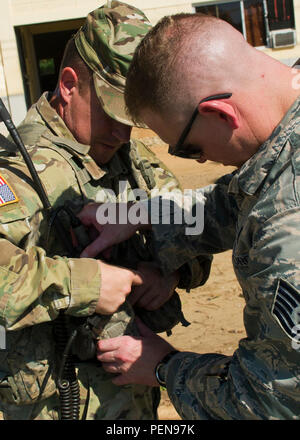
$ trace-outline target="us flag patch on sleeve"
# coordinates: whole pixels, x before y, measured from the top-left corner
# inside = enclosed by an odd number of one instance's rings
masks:
[[[0,174],[0,207],[13,203],[18,202],[18,199],[11,187],[6,181]]]
[[[298,328],[300,328],[300,294],[298,290],[288,282],[284,280],[280,279],[272,310],[273,315],[279,323],[284,331],[290,338],[294,338],[298,331]]]

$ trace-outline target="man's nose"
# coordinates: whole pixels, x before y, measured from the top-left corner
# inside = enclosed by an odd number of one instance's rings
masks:
[[[112,129],[112,135],[120,141],[120,142],[125,143],[129,142],[131,133],[132,127],[115,121],[115,123]]]

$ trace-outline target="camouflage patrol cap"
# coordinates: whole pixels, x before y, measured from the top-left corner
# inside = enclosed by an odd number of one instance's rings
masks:
[[[96,93],[105,112],[114,119],[122,123],[129,125],[134,125],[130,119],[125,109],[124,95],[126,75],[136,47],[151,27],[150,23],[142,11],[130,5],[116,1],[107,1],[106,4],[88,14],[84,24],[78,31],[74,38],[77,50],[84,61],[93,71],[94,82]]]

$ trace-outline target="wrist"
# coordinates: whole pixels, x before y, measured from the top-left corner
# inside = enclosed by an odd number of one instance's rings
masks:
[[[166,387],[166,367],[168,363],[175,355],[179,353],[179,350],[172,350],[163,357],[161,361],[158,362],[154,370],[155,376],[157,381],[160,386]]]

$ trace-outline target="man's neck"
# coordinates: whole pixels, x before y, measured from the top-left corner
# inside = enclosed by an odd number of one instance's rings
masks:
[[[62,107],[60,98],[56,91],[55,90],[52,94],[51,99],[50,97],[49,103],[53,109],[57,112],[60,117],[62,117]]]

